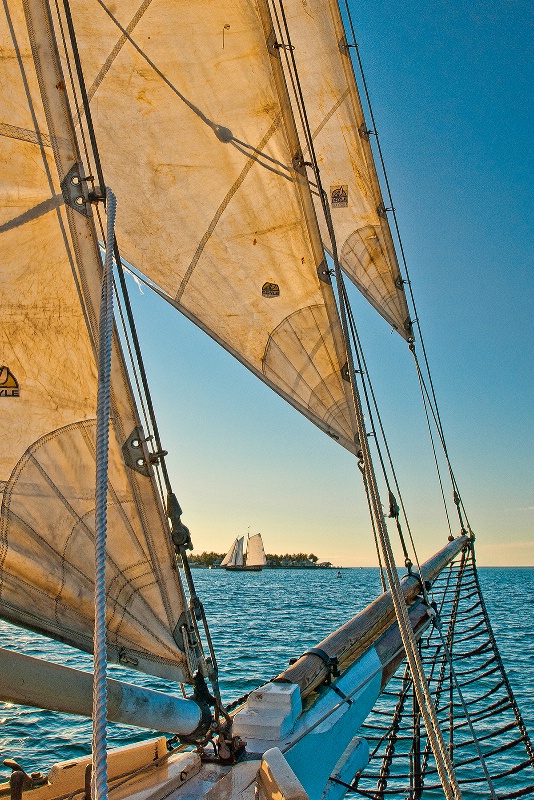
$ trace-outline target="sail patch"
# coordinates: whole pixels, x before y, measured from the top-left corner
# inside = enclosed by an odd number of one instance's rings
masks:
[[[7,366],[0,366],[0,397],[19,397],[19,385],[17,380]]]
[[[332,208],[348,207],[348,185],[341,185],[333,185],[330,187],[331,205]]]
[[[280,294],[280,289],[278,284],[271,282],[266,282],[262,287],[262,295],[265,297],[278,297]]]

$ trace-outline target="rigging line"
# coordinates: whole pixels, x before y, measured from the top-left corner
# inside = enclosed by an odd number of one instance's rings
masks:
[[[105,186],[101,163],[85,83],[69,2],[69,0],[63,0],[64,9],[74,58],[83,106],[99,183],[101,187]],[[158,453],[162,451],[162,447],[149,388],[134,321],[122,267],[118,245],[114,238],[114,253],[121,289],[123,295],[129,324],[131,329],[134,348],[151,421]],[[165,462],[162,457],[161,464],[167,491],[172,492]]]
[[[508,695],[510,699],[518,727],[524,737],[526,749],[532,766],[534,767],[534,749],[513,692],[497,645],[479,582],[478,573],[476,565],[476,559],[474,542],[472,540],[470,545],[473,568],[473,574],[480,601],[481,608],[491,643],[495,653],[500,670]]]
[[[107,800],[108,792],[107,759],[106,749],[107,739],[107,673],[106,596],[105,571],[106,561],[108,471],[109,425],[111,400],[111,361],[113,342],[113,259],[116,200],[110,189],[106,189],[107,221],[107,246],[102,278],[101,305],[100,309],[97,407],[95,512],[95,597],[93,707],[93,741],[92,796],[97,800]]]
[[[63,4],[75,63],[79,86],[97,174],[100,187],[105,185],[96,139],[79,53],[70,7],[69,0],[63,0]],[[158,452],[162,451],[162,447],[153,407],[147,382],[134,323],[128,297],[126,293],[125,298],[128,320],[132,331],[132,335],[145,395]],[[121,268],[122,264],[116,240],[114,240],[115,259],[123,293],[125,289]],[[77,100],[75,92],[75,99],[87,161],[90,161]],[[164,477],[167,491],[171,491],[169,479],[164,458],[160,458],[160,462]],[[59,22],[63,36],[63,27],[60,18]],[[146,412],[143,407],[143,412],[146,420]],[[69,66],[70,73],[70,61],[67,57]]]
[[[369,396],[368,387],[372,394],[375,411],[379,415],[370,377],[367,371],[362,348],[344,280],[342,279],[341,289],[347,310],[347,314],[352,337],[352,343],[355,352],[364,393],[365,400],[371,424],[371,429],[382,470],[383,475],[389,495],[390,509],[390,516],[395,518],[396,526],[404,556],[406,568],[410,569],[412,564],[406,545],[403,532],[398,517],[398,508],[391,490],[389,479],[380,444],[376,435],[376,428],[374,422],[372,405]],[[391,468],[395,477],[391,456],[387,444],[385,433],[379,416],[382,437],[385,442]],[[420,567],[413,539],[410,535],[414,556],[420,571]],[[400,490],[395,479],[398,494],[400,495]]]
[[[292,46],[282,1],[279,2],[283,25],[281,23],[276,2],[272,0],[272,7],[277,25],[281,41],[279,49],[283,50],[289,76],[299,115],[303,129],[307,144],[307,148],[313,161],[315,161],[315,155],[313,149],[311,131],[307,118],[304,101],[303,94],[301,90],[294,55],[294,50]],[[283,26],[285,30],[288,44],[284,45]]]
[[[125,320],[123,306],[115,282],[114,283],[114,291],[116,302],[116,306],[121,321],[121,325],[123,336],[123,341],[127,349],[131,371],[136,386],[137,400],[140,406],[144,423],[147,431],[151,432],[151,425],[149,420],[144,397],[139,381],[139,376],[137,367],[132,350],[131,345],[130,338],[128,334],[128,327]],[[101,239],[105,246],[106,238],[99,204],[96,204],[95,210],[99,223]],[[164,496],[160,484],[160,492],[162,497]]]
[[[427,404],[427,401],[423,387],[422,378],[418,370],[418,376],[425,416],[435,464],[441,494],[450,537],[453,537],[451,522],[446,499],[442,477],[437,455]]]
[[[453,800],[454,795],[459,800],[462,796],[442,734],[434,705],[424,673],[419,652],[409,620],[405,599],[402,594],[388,531],[386,526],[368,441],[366,434],[361,401],[356,385],[354,365],[348,332],[345,304],[341,288],[343,279],[335,245],[335,236],[333,242],[334,262],[340,302],[340,319],[344,335],[351,378],[351,386],[358,427],[363,434],[360,438],[364,467],[367,472],[374,512],[393,602],[401,636],[408,662],[413,676],[414,686],[434,755],[438,772],[447,800]],[[327,223],[333,234],[331,217],[326,209]]]
[[[359,339],[356,333],[356,326],[344,280],[343,279],[340,289],[343,295],[343,301],[347,310],[347,317],[352,339],[353,348],[355,353],[358,367],[358,372],[360,376],[370,423],[371,433],[375,441],[375,445],[382,470],[383,477],[388,491],[391,491],[388,474],[381,450],[376,435],[376,431],[373,414],[368,392],[368,384],[370,384],[370,376],[364,372],[364,368]]]
[[[461,513],[463,510],[468,531],[472,534],[471,528],[468,520],[466,511],[461,498],[459,490],[449,457],[448,452],[442,431],[438,424],[438,419],[436,415],[437,410],[431,400],[420,367],[417,357],[414,350],[412,350],[414,357],[418,376],[422,392],[426,395],[431,412],[442,447],[448,468],[452,486],[454,493],[454,497],[460,519],[461,526],[462,530],[465,530]]]
[[[155,413],[143,359],[128,290],[126,283],[124,272],[124,267],[120,255],[119,248],[115,240],[115,257],[120,285],[132,338],[135,353],[142,385],[145,396],[157,450],[159,453],[163,450]],[[173,492],[164,456],[160,461],[166,489],[169,494]]]
[[[90,162],[88,149],[84,130],[82,124],[82,116],[72,68],[71,59],[68,52],[64,27],[59,6],[59,0],[55,0],[55,5],[58,22],[60,30],[64,53],[70,80],[71,88],[76,111],[76,115],[78,119],[78,123],[82,138],[83,148],[88,165]]]
[[[86,117],[86,121],[93,154],[95,161],[95,167],[97,174],[100,191],[102,191],[105,184],[101,164],[99,159],[95,133],[90,112],[89,105],[77,42],[69,2],[69,0],[63,0],[63,4],[71,43],[82,101]]]
[[[156,444],[157,452],[162,452],[162,446],[143,359],[124,274],[124,270],[116,238],[113,237],[113,250],[123,298],[142,384]],[[83,104],[99,183],[101,187],[105,185],[89,104],[72,18],[70,11],[69,0],[63,0],[65,11]],[[181,548],[182,563],[190,592],[193,586],[192,599],[196,598],[199,603],[189,569],[189,565],[185,548]],[[162,456],[159,461],[168,495],[172,495],[172,488],[165,460]],[[201,618],[211,651],[214,659],[213,649],[205,615]],[[219,697],[219,704],[223,707]],[[200,638],[198,643],[201,649]]]
[[[402,639],[413,676],[428,735],[431,740],[439,775],[447,800],[453,800],[453,791],[458,800],[462,796],[449,758],[429,692],[413,633],[408,618],[406,604],[402,595],[388,533],[384,518],[367,438],[362,407],[356,384],[353,356],[351,351],[346,314],[341,288],[343,282],[338,256],[336,240],[325,192],[322,188],[317,160],[312,146],[310,151],[323,208],[331,240],[336,279],[338,287],[340,320],[345,340],[354,406],[360,438],[363,464],[367,474],[374,513],[399,627]],[[294,67],[298,87],[301,94],[300,84],[292,50],[289,50]],[[285,20],[283,4],[280,5]]]
[[[392,493],[375,427],[372,408],[367,390],[368,385],[378,420],[382,438],[385,446],[392,475],[403,513],[416,565],[421,576],[421,568],[419,559],[400,488],[378,406],[372,383],[367,367],[363,350],[344,281],[343,282],[343,292],[347,309],[352,336],[354,349],[356,353],[368,411],[371,421],[373,433],[375,437],[375,444],[382,467],[384,478],[389,492],[390,508],[390,515],[395,519],[397,530],[405,559],[405,566],[410,570],[412,562],[408,554],[403,532],[398,517],[398,508],[396,514],[393,507],[393,500],[396,506],[396,500]],[[426,587],[421,577],[423,595],[428,602]]]
[[[365,357],[364,350],[362,346],[356,324],[354,322],[354,330],[358,347],[360,351],[364,370],[369,384],[370,393],[373,400],[373,404],[387,455],[393,479],[397,493],[413,551],[417,567],[421,573],[419,560],[407,512],[394,465],[388,441],[382,421],[382,419]],[[353,317],[352,310],[349,303],[349,313]]]
[[[368,476],[371,499],[387,573],[400,632],[418,695],[418,701],[422,711],[428,736],[431,740],[439,775],[447,800],[453,800],[453,791],[457,800],[462,797],[446,748],[424,674],[414,636],[408,617],[406,605],[401,589],[381,504],[365,428],[363,411],[356,384],[353,356],[351,351],[345,307],[340,288],[342,284],[341,268],[339,262],[336,241],[326,195],[322,188],[317,160],[312,145],[310,152],[331,241],[336,279],[340,296],[339,308],[340,320],[344,337],[351,380],[351,388],[360,440],[363,464]],[[290,48],[289,52],[295,71],[297,85],[302,98],[301,89],[293,53]],[[290,40],[283,3],[280,5],[286,28],[289,44]],[[306,127],[310,130],[306,117]]]
[[[344,3],[353,41],[352,45],[355,50],[360,74],[375,138],[389,203],[392,210],[392,214],[403,266],[405,273],[408,290],[414,313],[414,321],[417,326],[426,370],[435,407],[438,427],[444,440],[444,433],[439,410],[422,331],[409,272],[409,270],[393,200],[391,189],[378,133],[376,129],[376,123],[362,61],[356,37],[348,0],[344,0]]]
[[[384,568],[382,562],[375,520],[373,514],[369,488],[367,482],[365,470],[363,467],[363,462],[359,460],[358,467],[362,475],[363,483],[368,505],[369,514],[371,521],[372,528],[380,574],[381,583],[383,592],[387,592],[387,585],[384,573]]]
[[[150,425],[144,400],[144,398],[139,381],[139,377],[130,340],[128,336],[128,329],[124,315],[124,310],[122,306],[121,299],[116,288],[115,289],[115,294],[117,302],[117,307],[121,322],[124,340],[127,350],[130,364],[136,388],[137,398],[140,404],[142,411],[144,423],[148,431],[150,429]]]
[[[482,767],[488,787],[491,793],[492,800],[498,800],[481,748],[480,744],[476,735],[470,713],[468,709],[457,677],[452,658],[449,648],[441,629],[441,624],[439,620],[435,618],[435,626],[443,646],[444,655],[448,663],[452,680],[464,712],[478,756],[479,761]]]

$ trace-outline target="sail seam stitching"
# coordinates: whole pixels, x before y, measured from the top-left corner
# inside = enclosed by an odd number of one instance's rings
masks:
[[[183,278],[175,298],[177,302],[181,301],[182,297],[193,272],[210,238],[222,215],[244,181],[252,167],[257,160],[254,156],[250,156],[240,174],[228,192],[216,212],[199,244],[191,262]],[[277,115],[272,124],[264,136],[256,149],[261,151],[279,127],[281,122],[281,116]]]

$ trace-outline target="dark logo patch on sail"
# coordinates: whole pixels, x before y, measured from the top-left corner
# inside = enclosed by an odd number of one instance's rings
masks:
[[[262,286],[262,295],[265,297],[278,297],[280,294],[280,289],[277,283],[267,282]]]
[[[331,197],[331,205],[333,208],[348,207],[348,185],[335,185],[330,187]]]
[[[0,366],[0,397],[19,397],[19,386],[18,382],[7,366]]]

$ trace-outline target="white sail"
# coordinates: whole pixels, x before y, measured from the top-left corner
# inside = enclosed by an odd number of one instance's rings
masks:
[[[244,537],[240,537],[238,540],[234,566],[241,567],[244,565]]]
[[[282,0],[298,72],[298,78],[305,100],[305,110],[319,167],[322,186],[327,196],[341,264],[345,272],[374,307],[405,339],[412,335],[406,298],[374,162],[363,112],[337,0]],[[332,247],[320,198],[316,191],[314,198],[323,241],[329,252]],[[287,32],[282,28],[276,31],[280,41],[287,42]],[[306,139],[303,127],[298,125],[302,141]],[[282,5],[281,0],[272,0],[274,6]],[[296,110],[298,105],[296,96],[292,101]],[[307,149],[304,155],[308,161],[310,154]]]
[[[233,543],[228,552],[222,561],[220,566],[223,567],[229,565],[235,565],[235,561],[237,553],[238,543],[238,539],[236,538]]]
[[[79,160],[60,87],[63,83],[48,50],[29,40],[21,2],[4,4],[8,24],[2,25],[2,145],[0,157],[0,238],[3,258],[0,279],[0,408],[2,439],[0,458],[0,615],[5,619],[49,635],[90,652],[93,638],[95,423],[97,376],[94,349],[98,326],[100,256],[91,214],[67,208],[59,181]],[[185,681],[192,679],[183,641],[187,613],[168,528],[154,480],[117,339],[113,351],[112,398],[112,428],[110,432],[107,580],[107,629],[110,658],[153,674]],[[44,18],[33,20],[32,34],[47,39]],[[46,97],[47,116],[40,93]]]
[[[285,81],[266,0],[225,0],[204,5],[192,0],[171,3],[155,0],[140,7],[136,0],[127,0],[109,7],[74,0],[71,4],[105,178],[121,201],[116,231],[124,258],[152,281],[167,300],[171,302],[303,414],[353,452],[359,449],[349,387],[344,369],[347,360],[330,279]],[[128,136],[118,136],[116,119]]]
[[[266,559],[261,534],[259,533],[249,537],[247,544],[246,565],[249,566],[258,566],[262,567],[266,565]]]

